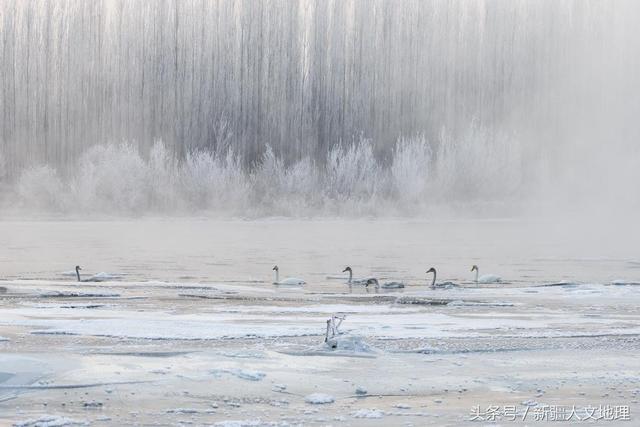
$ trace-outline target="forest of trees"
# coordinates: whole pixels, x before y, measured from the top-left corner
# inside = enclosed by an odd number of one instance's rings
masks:
[[[604,1],[560,0],[255,0],[0,0],[0,145],[9,175],[31,164],[47,163],[64,170],[87,148],[97,144],[127,141],[147,153],[155,140],[162,140],[179,159],[194,148],[218,151],[234,148],[248,166],[270,146],[287,163],[307,156],[322,159],[332,146],[363,138],[372,140],[377,156],[384,159],[400,136],[424,135],[429,139],[446,128],[453,136],[475,120],[488,129],[551,129],[562,117],[556,83],[583,85],[590,75],[570,76],[591,55],[605,56],[617,64],[622,54],[611,47],[629,34],[620,20],[631,19]]]

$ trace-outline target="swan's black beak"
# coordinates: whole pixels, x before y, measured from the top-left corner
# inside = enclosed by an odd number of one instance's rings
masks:
[[[277,271],[278,270],[278,266],[274,266],[272,270]]]
[[[346,267],[342,272],[346,272],[350,270],[350,267]]]

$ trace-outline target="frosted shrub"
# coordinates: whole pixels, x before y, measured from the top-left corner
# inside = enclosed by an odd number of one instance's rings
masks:
[[[79,161],[79,170],[76,178],[75,193],[80,206],[87,211],[122,211],[126,212],[146,210],[149,206],[148,199],[149,192],[147,175],[148,171],[147,166],[138,153],[131,145],[123,144],[115,146],[95,146],[82,155]]]
[[[48,166],[40,166],[27,169],[23,171],[18,180],[17,185],[17,194],[23,206],[32,209],[37,209],[45,211],[58,211],[63,210],[67,207],[68,199],[68,194],[65,188],[54,169]]]
[[[319,198],[317,194],[319,187],[317,172],[314,164],[309,158],[305,158],[287,167],[283,160],[278,158],[270,147],[267,148],[261,162],[255,169],[251,177],[251,183],[253,192],[252,205],[257,206],[261,214],[270,215],[280,215],[303,214],[316,203]]]
[[[282,188],[280,197],[282,203],[286,203],[289,207],[288,213],[291,214],[299,213],[308,214],[312,211],[321,207],[322,200],[321,195],[321,185],[317,167],[313,161],[309,158],[304,158],[294,164],[288,169],[284,178],[281,182]],[[287,199],[287,194],[292,194],[291,198]]]
[[[432,150],[425,138],[423,136],[410,139],[402,139],[398,141],[393,153],[393,159],[391,165],[391,174],[393,190],[399,200],[409,202],[418,202],[425,199],[428,195],[425,193],[430,177],[430,173],[432,158]]]
[[[230,150],[224,156],[219,157],[209,152],[199,151],[188,154],[187,158],[180,171],[181,187],[183,197],[191,208],[200,209],[212,209],[222,212],[228,212],[237,210],[246,204],[248,189],[247,180],[243,171],[240,159]]]
[[[52,168],[44,167],[28,169],[19,178],[15,193],[24,206],[41,209],[58,210],[73,207],[74,212],[108,214],[200,212],[213,215],[271,216],[382,215],[411,215],[425,213],[427,209],[450,205],[488,203],[504,203],[514,199],[521,188],[523,160],[522,148],[518,141],[499,133],[492,133],[474,124],[460,137],[453,137],[443,131],[433,146],[422,136],[398,140],[387,162],[379,162],[375,157],[372,143],[364,139],[330,149],[324,162],[307,158],[288,164],[269,147],[257,163],[248,171],[241,157],[232,151],[202,150],[189,152],[184,160],[180,160],[159,141],[151,147],[148,158],[143,158],[130,144],[94,146],[85,152],[73,167],[75,173],[63,182]]]
[[[168,210],[177,208],[176,192],[179,190],[176,188],[178,180],[177,163],[172,155],[166,148],[162,141],[156,141],[150,150],[147,171],[148,189],[149,203],[152,208],[162,210]]]
[[[334,146],[328,153],[325,175],[327,196],[338,201],[353,200],[367,200],[372,199],[380,185],[378,181],[380,168],[374,156],[371,143],[365,139],[346,148],[339,146]]]
[[[284,164],[282,160],[277,158],[271,147],[267,146],[260,163],[255,168],[251,176],[252,196],[252,203],[265,209],[269,210],[276,204],[276,200],[285,179]]]

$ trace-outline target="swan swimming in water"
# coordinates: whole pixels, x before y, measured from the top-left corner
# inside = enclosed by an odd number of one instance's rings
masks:
[[[82,269],[78,264],[75,268],[76,277],[78,282],[100,282],[108,279],[112,277],[111,276],[106,274],[107,273],[100,273],[91,277],[87,279],[81,279],[80,272]]]
[[[437,273],[435,268],[431,267],[426,273],[429,274],[429,273],[433,273],[433,277],[431,285],[431,288],[434,289],[438,288],[441,289],[446,289],[454,287],[457,287],[458,285],[454,283],[449,281],[436,284],[436,279]]]
[[[279,270],[278,265],[274,266],[272,270],[275,271],[275,281],[272,283],[275,285],[303,285],[307,283],[304,280],[296,278],[286,278],[281,281],[279,279]]]
[[[382,287],[380,288],[387,289],[397,289],[404,288],[405,284],[401,282],[394,281],[388,282],[386,282],[381,285],[379,285],[378,279],[374,278],[368,278],[365,286],[373,285],[377,288]]]
[[[481,284],[496,283],[501,282],[501,277],[496,275],[490,274],[479,276],[479,269],[477,265],[473,265],[471,269],[471,272],[475,271],[475,283],[483,283]]]
[[[352,285],[361,285],[366,286],[369,284],[369,280],[373,278],[354,279],[353,276],[353,272],[350,266],[348,266],[341,272],[348,272],[349,274],[349,278],[347,282],[347,284]]]
[[[380,286],[377,278],[372,277],[360,279],[353,279],[353,272],[351,267],[347,266],[342,272],[349,272],[349,278],[347,284],[352,285],[363,285],[367,287],[370,285],[373,285],[377,288],[389,289],[393,289],[404,288],[405,284],[401,282],[394,281],[390,282],[385,282]]]

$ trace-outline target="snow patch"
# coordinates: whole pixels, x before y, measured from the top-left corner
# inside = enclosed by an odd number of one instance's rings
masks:
[[[14,423],[14,427],[55,427],[78,426],[89,425],[89,423],[85,421],[78,421],[71,419],[54,415],[44,415],[39,418],[35,419],[31,419],[24,421]]]

